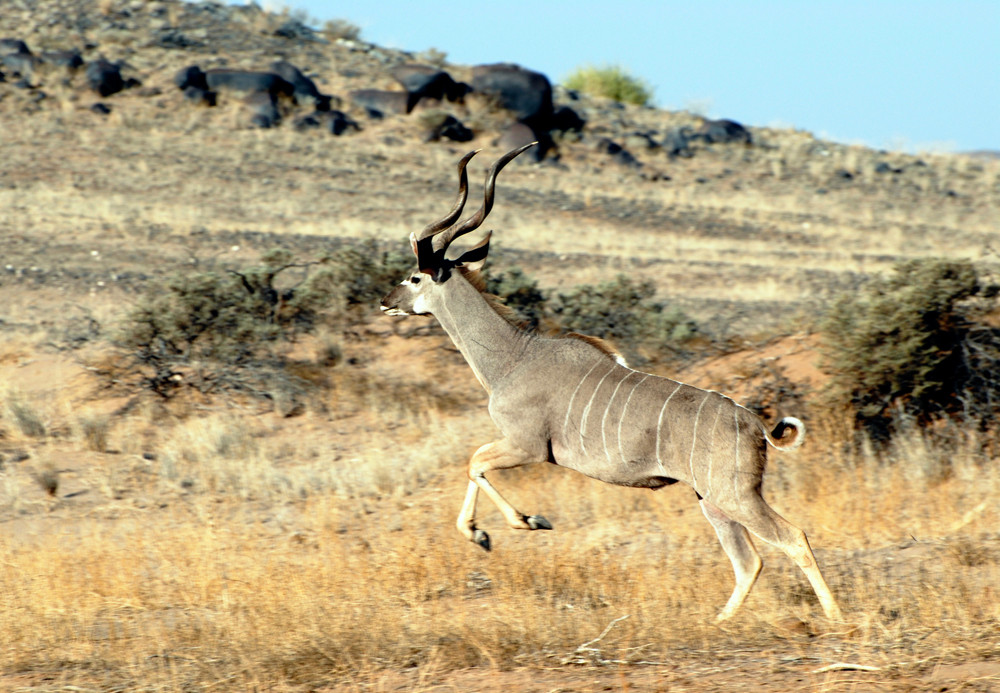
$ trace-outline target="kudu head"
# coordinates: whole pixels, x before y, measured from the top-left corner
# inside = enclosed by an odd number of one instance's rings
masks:
[[[479,228],[492,209],[496,176],[503,167],[521,153],[536,143],[532,143],[511,151],[496,160],[491,166],[486,179],[483,205],[475,214],[460,223],[456,223],[461,215],[468,195],[468,180],[466,165],[479,150],[469,152],[458,162],[459,190],[457,199],[451,211],[443,218],[426,226],[419,234],[411,232],[410,239],[412,248],[417,260],[417,269],[381,300],[381,309],[388,315],[429,314],[428,303],[431,296],[442,289],[455,274],[453,270],[460,267],[474,271],[481,269],[487,257],[491,232],[487,233],[484,239],[455,259],[447,259],[445,255],[451,243],[457,238]]]

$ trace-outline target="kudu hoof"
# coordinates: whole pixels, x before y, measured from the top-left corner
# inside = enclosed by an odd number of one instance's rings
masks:
[[[545,518],[539,515],[534,515],[524,518],[531,530],[552,530],[553,528],[552,524]]]
[[[473,541],[487,551],[491,551],[491,542],[488,534],[484,530],[478,529],[474,531]]]

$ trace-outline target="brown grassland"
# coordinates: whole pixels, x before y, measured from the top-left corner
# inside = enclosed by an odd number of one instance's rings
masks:
[[[760,581],[737,617],[719,626],[712,620],[731,592],[731,568],[689,489],[679,484],[656,492],[610,487],[553,466],[496,473],[496,482],[519,507],[551,519],[555,532],[515,533],[485,501],[480,523],[495,539],[491,554],[463,540],[453,526],[467,482],[463,465],[473,450],[497,436],[474,376],[444,336],[418,317],[401,322],[368,312],[359,322],[287,345],[289,363],[316,384],[316,394],[292,411],[253,398],[184,392],[168,402],[146,391],[122,366],[110,340],[140,297],[167,276],[210,266],[246,266],[276,246],[308,258],[357,238],[397,243],[449,208],[457,159],[471,146],[485,148],[470,178],[477,183],[497,151],[486,132],[470,146],[419,142],[413,119],[393,116],[346,137],[244,128],[238,108],[194,109],[169,84],[173,69],[210,56],[137,48],[130,38],[104,36],[103,49],[129,54],[148,91],[114,96],[106,119],[87,110],[94,98],[76,84],[53,88],[41,107],[8,83],[0,88],[0,691],[274,691],[921,690],[1000,691],[1000,467],[990,431],[944,442],[916,429],[899,435],[888,454],[855,444],[847,413],[824,407],[815,318],[834,297],[912,257],[964,257],[995,271],[1000,233],[1000,162],[943,154],[914,156],[822,142],[801,131],[756,129],[757,145],[706,145],[688,160],[641,152],[642,170],[618,166],[584,140],[562,142],[559,164],[512,164],[499,178],[492,268],[522,267],[549,290],[610,279],[619,273],[656,282],[659,298],[680,306],[710,334],[683,362],[654,361],[656,372],[766,403],[771,415],[801,415],[811,432],[798,453],[771,456],[764,495],[777,510],[807,532],[846,620],[828,623],[802,575],[786,557],[757,542],[766,563]],[[357,71],[328,67],[362,58],[333,42],[310,56],[325,91],[358,87]],[[689,115],[629,107],[616,112],[616,133],[686,119]]]

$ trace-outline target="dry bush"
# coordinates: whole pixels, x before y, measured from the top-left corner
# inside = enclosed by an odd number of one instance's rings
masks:
[[[4,419],[11,423],[22,436],[39,439],[45,438],[49,431],[45,415],[34,402],[29,401],[23,394],[16,392],[8,392],[4,400]]]
[[[88,414],[77,417],[76,427],[79,437],[88,449],[97,452],[104,452],[108,447],[109,434],[112,426],[112,421],[110,416],[102,414]]]

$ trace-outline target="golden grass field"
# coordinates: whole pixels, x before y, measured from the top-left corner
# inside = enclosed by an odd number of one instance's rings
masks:
[[[318,396],[290,417],[255,399],[185,395],[165,403],[128,380],[107,386],[118,357],[108,342],[139,297],[166,276],[211,265],[249,264],[277,245],[311,258],[347,238],[399,242],[452,204],[455,161],[471,146],[417,143],[412,120],[395,116],[348,137],[244,129],[235,106],[203,111],[184,104],[169,82],[174,68],[209,57],[150,50],[132,56],[152,94],[114,96],[108,119],[86,110],[94,98],[75,85],[60,88],[34,113],[23,91],[0,83],[0,533],[0,691],[427,691],[1000,690],[1000,460],[974,437],[948,445],[913,431],[896,439],[888,456],[854,445],[846,413],[824,409],[815,317],[832,298],[909,257],[965,257],[994,270],[1000,227],[1000,162],[943,154],[913,156],[821,142],[803,131],[755,130],[763,145],[706,147],[689,160],[645,152],[641,171],[618,167],[583,142],[564,142],[559,165],[511,165],[499,178],[492,269],[523,267],[548,290],[627,275],[655,281],[661,297],[681,306],[713,334],[703,352],[683,363],[655,365],[658,372],[746,398],[778,376],[793,384],[795,398],[767,402],[777,415],[803,415],[811,431],[800,452],[772,455],[764,497],[807,533],[846,620],[827,622],[801,572],[784,556],[757,541],[766,564],[760,580],[736,618],[717,626],[712,620],[731,592],[731,569],[690,489],[679,484],[657,492],[611,487],[552,466],[496,473],[496,483],[519,507],[552,520],[555,532],[516,533],[485,500],[480,523],[495,539],[491,554],[465,541],[453,526],[467,485],[465,460],[496,434],[474,375],[441,334],[372,314],[356,328],[301,340],[289,356],[320,385]],[[623,131],[690,116],[630,107],[622,112]],[[497,151],[484,133],[471,179],[477,183]],[[322,86],[332,93],[358,84],[331,71]],[[343,48],[330,44],[313,64],[335,65]],[[73,349],[68,339],[89,324],[100,330]],[[344,352],[337,365],[324,365],[330,343]],[[877,173],[882,160],[905,173]]]

